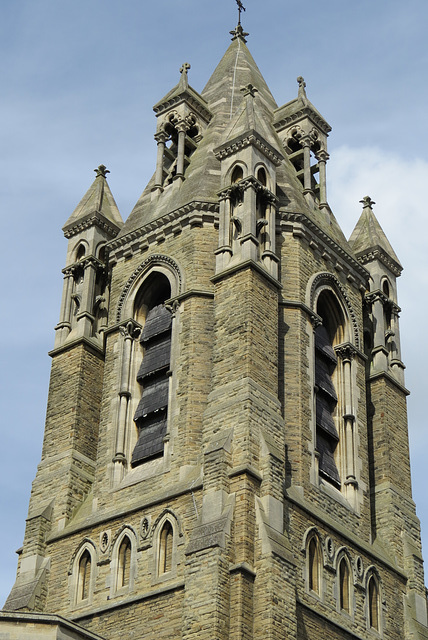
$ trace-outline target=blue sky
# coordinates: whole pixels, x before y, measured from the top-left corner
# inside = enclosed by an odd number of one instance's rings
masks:
[[[156,154],[154,105],[178,80],[181,63],[190,61],[189,83],[200,92],[229,43],[229,32],[238,21],[235,0],[155,0],[73,0],[4,0],[0,9],[0,176],[0,210],[3,244],[0,256],[1,326],[0,336],[2,421],[0,427],[2,462],[0,469],[1,550],[0,605],[14,582],[17,549],[22,543],[30,489],[40,457],[50,366],[48,351],[53,345],[53,328],[58,320],[66,244],[60,229],[94,178],[93,169],[103,162],[110,170],[109,183],[123,217],[127,217],[154,170]],[[426,30],[428,7],[426,0],[379,0],[287,2],[283,0],[247,1],[242,23],[249,34],[248,45],[279,105],[297,96],[296,76],[304,75],[308,96],[334,129],[329,138],[328,200],[348,237],[360,213],[359,199],[368,194],[376,201],[375,212],[405,268],[399,283],[403,359],[407,366],[406,385],[413,392],[409,399],[409,419],[413,469],[414,496],[422,523],[425,549],[428,555],[428,506],[425,469],[428,438],[425,414],[427,342],[422,331],[427,314],[426,189],[428,178],[426,103],[428,99]]]

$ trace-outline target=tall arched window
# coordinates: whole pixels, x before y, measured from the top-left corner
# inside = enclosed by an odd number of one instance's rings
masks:
[[[130,580],[131,556],[131,542],[129,538],[125,535],[120,545],[118,554],[117,577],[117,589],[120,589],[124,587],[129,586]]]
[[[173,546],[174,536],[173,528],[170,522],[167,520],[162,528],[159,539],[159,557],[158,574],[160,575],[171,571],[172,567]]]
[[[367,591],[368,605],[368,615],[369,627],[379,632],[380,626],[380,597],[378,584],[375,576],[371,575],[368,581]]]
[[[142,389],[141,398],[134,416],[134,420],[138,430],[138,440],[133,452],[131,463],[133,467],[149,459],[163,455],[164,445],[164,439],[167,429],[167,422],[169,379],[171,344],[172,314],[164,303],[171,295],[170,283],[165,275],[156,272],[146,280],[137,296],[135,306],[135,319],[143,325],[140,339],[143,355],[142,362],[137,375],[137,380]]]
[[[345,612],[350,613],[350,573],[348,564],[343,556],[339,563],[338,572],[338,580],[339,602],[339,606],[340,610]]]
[[[337,359],[333,346],[342,341],[344,320],[343,315],[332,292],[326,289],[319,296],[317,303],[317,314],[322,318],[322,324],[315,329],[315,382],[316,404],[316,446],[319,456],[319,475],[338,488],[342,487],[336,458],[336,451],[339,440],[339,434],[336,417],[338,398],[335,381],[336,377]]]
[[[308,586],[309,590],[319,595],[321,591],[321,557],[319,541],[315,535],[313,535],[310,540],[308,547]]]
[[[90,595],[91,577],[91,573],[92,561],[90,552],[86,549],[83,553],[80,558],[78,567],[77,586],[77,602],[87,601]]]

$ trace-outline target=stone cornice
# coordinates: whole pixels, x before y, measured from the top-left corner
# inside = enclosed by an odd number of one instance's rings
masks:
[[[214,153],[217,159],[221,160],[251,145],[255,146],[258,149],[275,165],[279,166],[284,159],[284,156],[273,147],[255,130],[250,130],[245,133],[233,139],[214,149]]]
[[[185,205],[149,222],[119,238],[110,241],[107,245],[110,262],[116,261],[125,256],[129,257],[138,252],[143,248],[146,249],[150,244],[154,244],[160,240],[164,240],[167,235],[174,235],[178,233],[186,226],[201,226],[206,223],[211,224],[218,224],[218,220],[219,202],[204,202],[195,200]],[[124,245],[128,245],[125,250]]]
[[[391,373],[384,371],[378,371],[369,375],[368,380],[370,383],[378,380],[384,378],[389,382],[399,389],[405,396],[409,396],[411,392],[398,381],[396,379]],[[403,367],[404,369],[404,364]]]
[[[91,351],[95,355],[99,357],[104,358],[104,349],[102,345],[94,339],[93,340],[83,336],[82,336],[68,342],[66,342],[60,346],[48,352],[49,357],[54,357],[81,344]]]
[[[403,269],[401,266],[378,245],[370,248],[363,252],[356,254],[359,262],[364,265],[377,260],[384,264],[396,277],[400,276]]]
[[[331,126],[309,105],[305,105],[300,109],[281,118],[281,113],[282,107],[275,111],[275,115],[279,116],[279,119],[273,123],[274,129],[278,132],[294,123],[299,121],[306,117],[310,118],[326,136],[331,130]]]
[[[113,238],[119,233],[120,227],[113,222],[109,220],[99,211],[95,211],[72,223],[63,227],[64,236],[68,239],[93,226],[97,226]]]
[[[362,265],[359,261],[344,249],[336,242],[315,223],[311,220],[303,212],[291,212],[280,209],[278,213],[278,224],[282,230],[289,223],[296,223],[306,227],[311,233],[311,235],[315,235],[319,241],[323,244],[325,249],[332,251],[351,267],[358,275],[362,284],[366,285],[370,274]]]
[[[197,97],[187,90],[185,90],[177,94],[172,96],[168,99],[160,102],[155,105],[153,109],[157,116],[161,115],[172,108],[185,101],[189,105],[208,123],[212,119],[212,114],[208,107],[208,103],[201,97]]]

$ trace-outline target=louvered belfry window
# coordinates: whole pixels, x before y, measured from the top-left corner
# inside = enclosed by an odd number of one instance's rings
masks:
[[[171,331],[172,319],[171,312],[162,304],[158,304],[149,311],[141,334],[140,341],[144,349],[144,357],[137,375],[137,380],[142,387],[142,395],[134,417],[138,430],[138,440],[133,452],[131,464],[135,466],[149,459],[162,455],[164,447],[164,438],[166,434],[171,343]]]
[[[338,399],[333,382],[333,375],[337,365],[337,358],[331,343],[329,335],[325,326],[320,324],[315,331],[315,373],[316,395],[316,428],[317,450],[319,454],[319,474],[340,489],[340,478],[334,457],[334,453],[338,443],[339,437],[334,419],[334,414]]]

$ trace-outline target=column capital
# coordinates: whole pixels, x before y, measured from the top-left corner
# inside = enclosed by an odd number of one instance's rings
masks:
[[[337,356],[344,362],[348,361],[348,362],[352,361],[358,352],[356,348],[353,344],[348,342],[349,343],[345,343],[335,346],[334,350]]]
[[[322,149],[315,153],[315,156],[318,162],[326,162],[328,161],[330,157],[326,150]]]
[[[164,130],[156,133],[155,132],[154,137],[155,141],[159,144],[161,143],[165,143],[169,137]]]
[[[140,336],[142,328],[140,324],[134,320],[130,319],[118,327],[121,335],[123,336],[125,340],[137,340]]]

